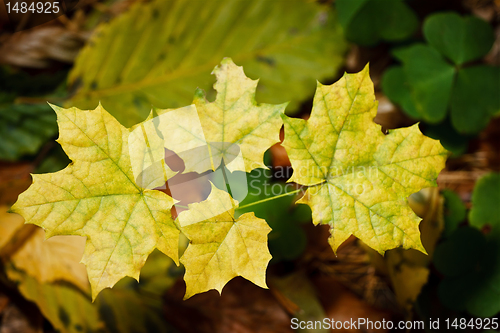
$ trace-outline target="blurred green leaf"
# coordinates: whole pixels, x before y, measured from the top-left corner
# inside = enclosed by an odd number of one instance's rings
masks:
[[[418,26],[418,19],[414,12],[401,0],[337,0],[336,5],[339,16],[339,20],[346,32],[346,38],[351,41],[358,44],[368,46],[374,45],[381,41],[398,41],[403,40],[411,36]]]
[[[98,309],[99,315],[105,325],[106,332],[133,333],[161,333],[174,332],[165,321],[162,313],[163,309],[162,304],[162,295],[150,294],[144,294],[130,287],[138,284],[131,279],[124,279],[117,284],[113,290],[108,289],[103,291],[101,295],[97,298],[94,306]]]
[[[467,150],[469,145],[469,141],[473,137],[460,134],[455,130],[451,124],[449,117],[447,117],[444,121],[440,123],[435,125],[431,124],[426,124],[423,127],[423,133],[428,136],[434,139],[440,140],[441,143],[445,148],[453,153],[453,155],[458,156],[464,154]]]
[[[48,104],[5,104],[0,106],[0,143],[0,159],[12,161],[18,159],[24,155],[35,154],[45,142],[57,133],[56,115]]]
[[[77,289],[70,285],[55,283],[41,283],[34,277],[9,267],[7,271],[9,278],[17,283],[19,290],[24,297],[28,300],[35,303],[43,315],[54,327],[58,332],[65,333],[94,332],[105,332],[103,323],[101,321],[96,306],[92,304],[89,297]]]
[[[456,192],[448,189],[444,189],[442,193],[444,200],[444,220],[445,224],[443,233],[446,237],[451,235],[461,222],[465,220],[466,214],[466,208],[463,202]]]
[[[500,67],[496,67],[480,65],[477,66],[465,68],[459,70],[455,81],[451,98],[451,120],[454,127],[461,133],[476,133],[482,130],[488,124],[490,117],[500,112]]]
[[[294,305],[296,309],[293,313],[293,316],[301,321],[307,322],[310,321],[314,322],[323,320],[326,316],[325,311],[319,299],[317,291],[312,283],[304,273],[296,272],[284,277],[273,277],[270,281],[271,288],[275,289]],[[311,332],[318,333],[327,333],[332,331],[325,328],[305,329],[298,328],[295,332],[302,332],[307,333]]]
[[[7,269],[8,278],[16,282],[21,293],[26,299],[35,303],[43,315],[47,318],[57,331],[63,333],[100,332],[141,333],[174,332],[164,320],[162,313],[162,292],[172,285],[174,280],[167,271],[170,264],[175,265],[164,255],[155,251],[144,266],[146,273],[146,281],[139,284],[130,278],[121,280],[112,290],[108,289],[102,292],[93,304],[89,296],[71,284],[54,282],[50,283],[41,283],[35,278],[9,265]]]
[[[62,170],[72,162],[65,153],[60,145],[54,142],[54,145],[49,150],[39,165],[35,168],[34,173],[38,174],[43,173],[50,173]]]
[[[49,94],[53,92],[65,81],[68,72],[66,69],[60,70],[54,73],[45,73],[34,75],[32,75],[24,71],[5,66],[0,66],[0,94],[12,94],[12,100],[18,96],[39,96]]]
[[[10,161],[17,160],[23,156],[37,153],[41,146],[57,133],[56,115],[46,103],[29,104],[15,102],[18,97],[31,97],[49,94],[53,97],[62,95],[61,83],[65,80],[67,73],[65,69],[49,74],[45,73],[36,75],[32,75],[26,72],[6,66],[0,66],[0,143],[0,160],[6,160]]]
[[[159,297],[175,283],[176,278],[182,276],[184,273],[184,268],[181,266],[177,266],[170,258],[159,251],[156,248],[149,256],[145,264],[141,270],[140,281],[138,285],[137,285],[136,281],[131,280],[130,284],[137,287],[139,291],[144,291],[155,294]]]
[[[476,134],[486,126],[492,116],[500,114],[500,99],[498,95],[500,88],[500,68],[480,65],[464,68],[459,68],[463,63],[480,58],[488,52],[493,42],[493,33],[489,24],[475,17],[462,17],[455,13],[439,13],[430,16],[425,22],[424,32],[428,45],[416,44],[393,51],[393,55],[402,62],[402,68],[398,66],[390,68],[385,74],[382,81],[382,87],[387,96],[395,103],[399,105],[406,114],[413,118],[422,120],[437,127],[428,131],[435,133],[435,138],[442,140],[446,148],[460,155],[466,148],[468,139],[460,138],[462,134]],[[448,111],[454,130],[439,133],[449,125],[443,123]],[[448,62],[445,57],[455,62],[456,66]]]
[[[188,1],[155,0],[137,3],[126,12],[109,23],[101,25],[78,57],[69,78],[69,83],[80,87],[68,104],[84,109],[94,109],[99,102],[127,127],[145,119],[153,105],[159,108],[175,108],[191,103],[193,93],[197,87],[208,90],[214,82],[209,72],[225,57],[230,57],[239,65],[243,65],[247,76],[260,79],[257,101],[274,104],[290,101],[289,111],[297,107],[303,99],[313,94],[316,85],[314,80],[333,76],[339,68],[346,46],[333,11],[315,3],[301,0],[285,1],[246,1],[230,0],[223,3],[215,0],[207,1],[198,6]]]
[[[472,196],[472,208],[469,213],[469,220],[471,225],[480,229],[486,226],[490,226],[494,232],[498,232],[497,228],[500,227],[500,173],[490,173],[485,175],[478,180],[475,186]]]
[[[393,66],[386,70],[383,75],[381,85],[382,83],[382,88],[387,97],[400,106],[403,111],[410,117],[415,119],[419,119],[420,115],[416,109],[411,96],[411,91],[406,79],[406,75],[402,66]]]
[[[455,71],[454,67],[446,62],[436,50],[429,46],[421,44],[415,44],[409,47],[395,51],[394,55],[403,62],[403,69],[406,77],[406,81],[410,87],[410,93],[415,109],[423,120],[433,124],[441,122],[446,116],[450,94],[451,92]]]
[[[483,234],[476,229],[468,227],[460,227],[448,239],[439,245],[434,254],[434,263],[436,267],[445,277],[441,282],[438,289],[438,295],[443,304],[452,310],[461,311],[466,310],[474,316],[483,317],[492,317],[500,311],[500,240],[491,237],[487,240]]]
[[[433,14],[427,17],[424,24],[423,31],[426,39],[428,43],[457,65],[480,58],[485,55],[490,50],[495,38],[491,26],[483,20],[473,16],[462,17],[456,13],[451,12]]]
[[[337,10],[339,14],[339,22],[345,30],[346,29],[355,16],[370,0],[356,0],[352,1],[338,0],[335,3]]]

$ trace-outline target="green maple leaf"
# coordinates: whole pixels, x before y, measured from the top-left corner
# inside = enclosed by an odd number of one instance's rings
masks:
[[[58,140],[64,150],[73,162],[66,168],[58,172],[33,176],[33,183],[27,191],[22,194],[11,210],[22,215],[28,223],[35,224],[44,228],[48,237],[56,235],[79,235],[87,238],[82,262],[86,265],[94,299],[102,289],[113,286],[117,281],[126,276],[130,276],[138,279],[140,270],[150,253],[157,248],[178,262],[178,242],[179,232],[171,218],[170,209],[174,203],[174,199],[159,191],[145,190],[137,185],[134,181],[128,146],[129,131],[99,105],[94,111],[83,111],[76,108],[64,109],[53,106],[57,114],[60,136]]]
[[[381,127],[372,121],[376,114],[377,105],[367,67],[358,74],[347,74],[335,84],[328,86],[318,84],[311,115],[307,121],[283,116],[285,127],[285,139],[283,143],[291,161],[294,172],[291,180],[303,185],[312,186],[298,203],[305,203],[311,206],[314,224],[329,224],[331,228],[330,243],[334,251],[352,234],[368,245],[381,253],[395,247],[413,248],[425,252],[421,242],[418,226],[420,220],[407,204],[407,196],[425,187],[435,186],[438,173],[444,166],[447,153],[440,143],[421,134],[417,124],[408,128],[392,130],[386,135],[382,134]]]
[[[251,80],[245,74],[242,67],[236,66],[230,58],[226,58],[213,71],[217,79],[214,87],[217,92],[216,101],[208,102],[202,89],[197,89],[193,103],[196,110],[195,114],[188,109],[175,120],[161,123],[159,128],[165,137],[165,143],[167,148],[174,151],[185,161],[185,172],[194,171],[200,173],[209,170],[216,170],[223,159],[230,171],[243,171],[248,172],[257,168],[266,168],[263,162],[263,156],[266,150],[271,146],[279,141],[279,132],[283,122],[280,115],[284,113],[287,103],[278,105],[264,104],[256,105],[255,96],[258,80]],[[160,117],[167,116],[172,112],[178,112],[179,109],[157,110]]]
[[[271,230],[265,220],[255,217],[254,213],[245,213],[235,220],[234,215],[235,210],[238,206],[238,202],[232,199],[228,193],[218,189],[212,183],[212,189],[208,198],[204,202],[189,204],[189,210],[179,214],[178,219],[182,231],[190,239],[190,243],[180,260],[187,270],[184,279],[186,283],[186,290],[185,299],[197,294],[211,289],[215,289],[221,292],[225,284],[234,277],[241,276],[266,289],[265,274],[267,265],[271,258],[267,245],[267,235]]]

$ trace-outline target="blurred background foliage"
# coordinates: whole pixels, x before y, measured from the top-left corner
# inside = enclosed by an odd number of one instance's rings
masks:
[[[326,318],[368,318],[372,320],[425,320],[432,318],[478,318],[499,316],[500,308],[500,6],[499,0],[296,0],[250,1],[228,0],[86,0],[55,20],[37,25],[35,14],[26,21],[7,20],[0,4],[0,233],[0,332],[290,332],[290,319],[319,320]],[[21,217],[6,212],[31,182],[30,173],[59,171],[70,162],[57,143],[57,120],[47,103],[90,109],[100,103],[127,127],[144,119],[152,108],[174,108],[190,104],[197,86],[214,98],[212,69],[224,57],[231,57],[253,79],[260,78],[257,101],[263,103],[291,102],[285,112],[296,117],[308,118],[317,80],[324,84],[334,83],[344,72],[359,72],[369,61],[379,106],[376,122],[386,129],[408,126],[418,121],[424,134],[439,140],[452,154],[438,180],[439,189],[426,189],[408,198],[413,209],[423,220],[421,224],[422,240],[429,255],[395,248],[382,257],[351,237],[334,256],[327,242],[329,233],[326,226],[313,227],[309,207],[293,204],[301,194],[290,195],[238,210],[240,214],[251,211],[270,223],[269,247],[273,257],[267,275],[269,290],[261,289],[239,277],[229,283],[221,296],[211,291],[184,301],[183,269],[159,252],[152,253],[141,273],[140,283],[126,278],[91,303],[85,269],[79,262],[85,242],[80,238],[59,236],[44,241],[44,230],[25,224]],[[278,143],[265,154],[269,169],[245,174],[251,190],[240,200],[243,206],[300,188],[285,182],[293,173],[284,149]],[[204,186],[207,179],[202,177],[188,186]],[[189,197],[187,186],[184,201],[199,201],[204,199]],[[181,252],[186,246],[185,238],[179,245]],[[222,180],[212,179],[220,187]]]

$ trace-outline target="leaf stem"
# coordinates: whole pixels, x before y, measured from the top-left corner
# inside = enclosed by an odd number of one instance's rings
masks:
[[[296,190],[279,195],[271,197],[257,201],[241,206],[237,207],[237,209],[242,209],[259,204],[276,199],[301,192],[306,190],[302,188]],[[175,206],[181,208],[186,209],[190,209],[186,206],[176,204]]]
[[[290,192],[289,192],[276,196],[271,197],[257,201],[251,203],[238,207],[238,209],[242,209],[255,205],[259,204],[276,199],[283,197],[301,192],[303,189],[301,188]]]

